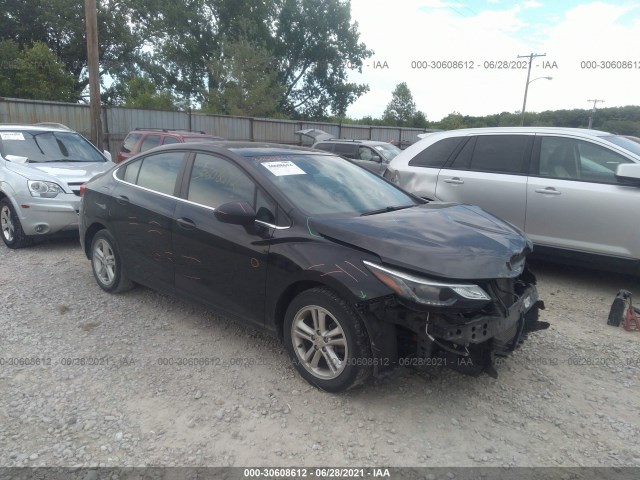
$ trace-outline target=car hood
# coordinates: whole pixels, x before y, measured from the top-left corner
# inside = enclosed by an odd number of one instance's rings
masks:
[[[9,162],[6,163],[7,167],[20,174],[30,179],[60,181],[67,183],[83,183],[114,166],[113,162],[108,161],[106,162],[95,162],[41,163],[30,163],[20,164]]]
[[[308,220],[309,228],[326,238],[369,251],[379,256],[386,265],[392,265],[433,276],[455,279],[480,279],[517,277],[522,272],[526,256],[533,248],[529,239],[516,228],[475,206],[433,202],[412,208],[362,217],[332,219],[313,217]]]

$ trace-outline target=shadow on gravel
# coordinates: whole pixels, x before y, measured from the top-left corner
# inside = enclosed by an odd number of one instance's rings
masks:
[[[60,232],[43,237],[34,237],[32,245],[26,248],[37,250],[42,249],[73,248],[77,248],[79,253],[81,254],[81,246],[79,240],[79,235],[77,231],[70,231],[66,232]]]
[[[592,289],[618,290],[623,288],[632,291],[640,296],[640,277],[590,268],[565,265],[537,258],[530,261],[531,268],[538,278],[539,283],[543,283],[546,281],[554,281],[587,288]]]

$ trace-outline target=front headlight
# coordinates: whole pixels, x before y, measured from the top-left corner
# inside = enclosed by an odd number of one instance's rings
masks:
[[[36,181],[28,180],[28,186],[30,193],[33,197],[50,198],[54,198],[60,193],[64,193],[64,190],[57,184],[52,182],[44,181]]]
[[[438,307],[471,308],[477,308],[492,300],[485,291],[477,285],[471,284],[458,284],[438,282],[424,277],[419,277],[363,260],[363,262],[374,275],[398,295],[403,298],[422,305]]]

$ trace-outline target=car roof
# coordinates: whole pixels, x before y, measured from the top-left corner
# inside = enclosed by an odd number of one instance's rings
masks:
[[[344,139],[333,138],[320,141],[316,143],[345,143],[350,144],[355,143],[355,144],[359,143],[368,144],[388,144],[389,142],[375,140],[363,139]]]
[[[213,152],[230,152],[242,157],[280,156],[300,154],[331,155],[330,153],[305,147],[290,145],[257,142],[241,141],[222,141],[214,143],[206,142],[194,142],[186,144],[174,144],[157,147],[152,151],[165,150],[195,149]]]
[[[433,138],[436,136],[443,136],[481,134],[519,133],[545,133],[568,134],[572,134],[584,136],[596,137],[613,135],[612,133],[603,131],[582,128],[562,127],[545,127],[532,126],[528,127],[493,127],[473,128],[450,130],[441,131],[423,134],[419,135],[420,138]]]
[[[63,125],[59,126],[55,126],[54,124],[41,125],[33,124],[0,124],[0,130],[7,130],[36,131],[45,131],[68,132],[75,132],[68,128]]]

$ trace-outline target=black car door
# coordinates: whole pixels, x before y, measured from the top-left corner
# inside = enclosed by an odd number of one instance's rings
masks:
[[[232,161],[212,154],[197,153],[187,167],[190,171],[184,179],[182,194],[184,200],[179,202],[175,211],[173,229],[173,244],[175,255],[175,289],[186,295],[237,316],[262,324],[264,320],[265,287],[268,246],[268,242],[273,234],[276,206],[241,168]],[[224,203],[243,200],[251,204],[258,213],[259,222],[248,227],[220,222],[214,215],[215,209]]]
[[[132,279],[155,288],[167,290],[173,288],[174,278],[171,227],[177,203],[175,192],[185,166],[185,153],[180,151],[170,151],[148,155],[141,159],[129,163],[118,169],[116,175],[120,181],[114,192],[110,218],[112,231],[120,249],[127,272]]]

